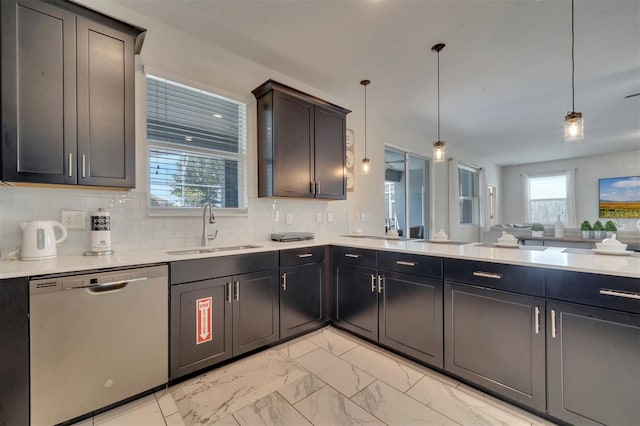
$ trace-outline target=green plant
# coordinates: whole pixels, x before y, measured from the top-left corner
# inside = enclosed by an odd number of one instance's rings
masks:
[[[531,227],[531,230],[534,231],[544,231],[544,226],[542,224],[538,223],[533,223]]]
[[[590,225],[589,221],[586,220],[581,224],[580,229],[582,231],[591,231],[592,229],[591,225]]]
[[[605,229],[601,222],[598,220],[596,220],[593,225],[593,230],[596,231],[604,231]]]
[[[618,231],[617,230],[617,228],[615,224],[611,221],[607,221],[604,227],[605,231],[612,232]]]

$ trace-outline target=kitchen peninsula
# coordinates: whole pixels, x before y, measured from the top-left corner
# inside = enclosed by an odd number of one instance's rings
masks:
[[[594,418],[605,424],[633,423],[640,418],[636,402],[640,394],[637,383],[623,378],[638,377],[640,318],[640,259],[637,255],[619,256],[568,253],[553,247],[542,250],[483,247],[476,244],[454,245],[427,242],[341,237],[330,237],[313,241],[282,243],[258,241],[237,250],[195,254],[169,254],[166,250],[123,252],[101,258],[62,256],[47,262],[4,261],[0,263],[3,327],[16,323],[6,316],[28,311],[27,278],[164,263],[172,270],[195,261],[202,267],[218,258],[229,256],[227,265],[247,263],[234,260],[273,253],[275,261],[267,267],[285,270],[291,258],[303,265],[307,256],[323,254],[325,292],[320,296],[323,309],[313,329],[329,323],[445,373],[540,415],[573,423],[589,422]],[[28,355],[27,333],[20,337],[13,328],[12,333],[3,334],[2,374],[12,368],[14,389],[28,389],[24,382],[29,370]],[[24,417],[29,395],[2,388],[0,393],[5,407],[21,408]],[[280,284],[280,317],[282,321],[283,297],[288,288]],[[283,340],[282,323],[274,338],[267,346]],[[580,365],[589,364],[590,374],[585,375]],[[568,355],[580,351],[580,362]],[[9,356],[5,351],[9,342],[13,347]],[[15,296],[11,301],[11,309],[6,309],[10,295]],[[594,389],[588,396],[583,395],[583,389]],[[230,270],[228,274],[239,274],[240,270]],[[361,307],[354,311],[356,299]]]

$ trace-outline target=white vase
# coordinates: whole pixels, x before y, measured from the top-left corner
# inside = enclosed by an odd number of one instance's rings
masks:
[[[532,231],[532,237],[543,237],[544,235],[544,231]]]
[[[560,218],[560,215],[557,216],[557,220],[555,223],[554,234],[556,238],[563,238],[564,236],[564,225]]]

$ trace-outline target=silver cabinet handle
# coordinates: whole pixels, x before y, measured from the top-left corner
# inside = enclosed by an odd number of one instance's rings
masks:
[[[375,293],[376,287],[376,276],[372,274],[371,277],[371,292],[374,293]]]
[[[85,166],[86,160],[86,156],[84,155],[82,155],[82,178],[85,178],[86,176],[86,164]]]
[[[353,258],[357,259],[361,257],[361,255],[357,254],[345,253],[344,256],[346,257]]]
[[[476,271],[477,272],[473,272],[473,276],[488,278],[496,279],[500,279],[502,278],[502,274],[492,273]]]
[[[287,275],[288,274],[284,273],[282,275],[282,288],[285,292],[287,289]]]
[[[636,293],[629,292],[623,291],[619,291],[607,289],[600,289],[599,293],[603,295],[605,295],[625,298],[632,299],[640,300],[640,294]]]
[[[416,266],[417,263],[416,262],[402,261],[396,261],[396,264],[406,266],[412,266],[410,267]]]
[[[539,334],[540,330],[540,310],[538,306],[536,306],[535,309],[535,334]]]
[[[239,281],[235,281],[234,283],[235,293],[235,299],[236,301],[240,301],[240,285]]]
[[[313,254],[311,253],[308,253],[304,254],[298,254],[297,257],[300,258],[308,258],[313,256]]]
[[[226,286],[227,293],[226,298],[227,302],[231,303],[232,301],[232,283],[227,281]]]
[[[316,194],[319,194],[320,192],[320,182],[316,182],[315,185],[315,190]]]
[[[551,326],[552,338],[556,338],[557,333],[556,326],[556,314],[555,309],[552,309],[551,312]]]
[[[68,175],[70,178],[73,174],[73,155],[74,154],[70,153],[68,155]]]
[[[313,194],[314,193],[314,189],[315,187],[314,182],[310,182],[310,188],[309,192]]]
[[[378,275],[378,294],[381,294],[383,291],[383,284],[384,278],[382,275]]]

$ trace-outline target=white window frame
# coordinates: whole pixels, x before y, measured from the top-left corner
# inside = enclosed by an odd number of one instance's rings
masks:
[[[147,130],[146,119],[146,101],[147,97],[146,90],[146,81],[148,77],[163,79],[191,88],[204,91],[214,96],[226,98],[245,106],[244,122],[238,124],[239,130],[244,136],[238,145],[238,153],[195,147],[146,138],[147,144],[146,156],[147,166],[145,171],[147,178],[147,215],[152,216],[201,216],[203,207],[170,207],[152,206],[151,201],[151,180],[149,174],[149,160],[152,149],[157,148],[184,152],[187,146],[189,152],[196,154],[215,155],[216,158],[231,159],[238,161],[238,208],[214,208],[215,216],[248,216],[248,195],[247,184],[248,180],[247,159],[247,128],[249,103],[245,100],[221,90],[193,81],[153,69],[145,68],[145,92],[144,96],[145,102],[145,135]]]
[[[461,169],[474,173],[476,176],[476,182],[477,186],[476,191],[478,195],[474,197],[463,196],[459,193],[458,195],[459,199],[459,205],[464,200],[471,200],[473,204],[472,207],[472,223],[462,223],[463,218],[461,213],[460,216],[460,222],[459,224],[460,228],[465,228],[478,227],[480,224],[480,198],[479,193],[480,189],[479,174],[480,169],[460,163],[457,164],[458,169],[457,171],[459,175]],[[460,180],[458,174],[458,182]]]
[[[526,223],[533,223],[532,212],[532,205],[531,190],[531,181],[532,179],[556,176],[563,176],[565,183],[565,198],[548,198],[543,200],[547,201],[554,200],[564,200],[564,208],[562,214],[562,219],[566,221],[568,197],[567,178],[567,172],[563,170],[564,171],[559,171],[543,173],[539,173],[527,176],[526,186],[527,184],[526,195],[527,198],[526,203],[527,208],[526,217]],[[552,217],[550,222],[537,222],[545,225],[554,225],[557,219]]]

